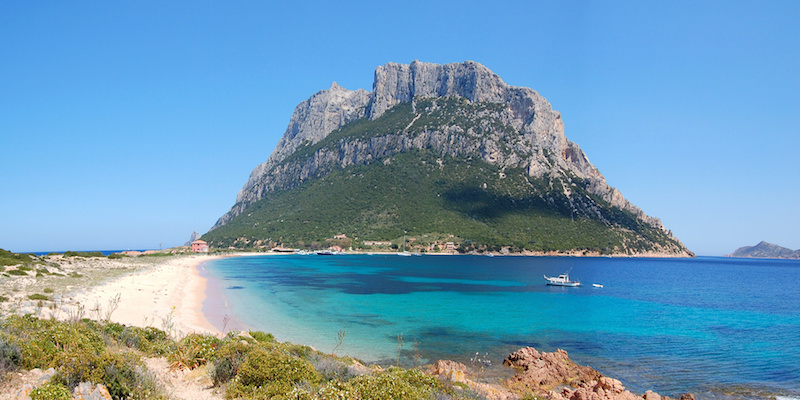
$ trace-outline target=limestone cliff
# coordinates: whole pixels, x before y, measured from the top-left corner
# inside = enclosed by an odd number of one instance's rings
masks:
[[[281,140],[267,161],[255,168],[239,194],[233,208],[219,220],[216,226],[221,225],[240,213],[249,205],[262,198],[265,192],[274,188],[273,182],[280,179],[281,174],[309,175],[306,171],[280,167],[279,163],[301,146],[317,143],[333,131],[352,121],[365,117],[376,119],[396,104],[422,98],[460,96],[472,102],[498,103],[507,107],[501,115],[503,122],[518,131],[515,138],[497,136],[480,144],[476,150],[490,163],[505,166],[525,166],[531,176],[562,175],[568,171],[587,181],[592,192],[615,206],[631,211],[652,226],[661,228],[661,223],[657,218],[649,217],[625,199],[619,191],[609,186],[602,175],[578,146],[566,138],[560,113],[554,111],[548,101],[532,89],[510,86],[485,66],[472,61],[456,64],[441,65],[414,61],[410,65],[390,63],[376,69],[372,93],[363,90],[349,91],[334,83],[330,89],[321,91],[298,105]],[[510,139],[523,157],[508,157],[498,150],[499,144]],[[421,145],[441,143],[437,138],[447,138],[446,132],[431,132],[427,140],[416,140]],[[377,144],[396,146],[388,152],[399,152],[404,150],[402,139]],[[545,152],[558,155],[556,164],[545,156]],[[342,160],[341,164],[368,160]]]

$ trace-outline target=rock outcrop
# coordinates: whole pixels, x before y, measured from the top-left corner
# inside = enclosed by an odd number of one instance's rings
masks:
[[[465,385],[470,389],[480,394],[485,398],[491,400],[503,400],[516,399],[517,397],[507,389],[494,385],[474,381],[467,377],[470,375],[468,366],[458,362],[446,360],[439,360],[428,368],[426,372],[431,375],[437,376],[440,380],[458,383]]]
[[[553,353],[540,352],[533,348],[527,347],[514,352],[505,359],[504,364],[519,368],[518,373],[507,382],[508,386],[520,392],[532,392],[534,395],[553,400],[669,400],[669,397],[663,397],[656,393],[649,391],[640,396],[632,393],[626,389],[620,381],[602,375],[591,367],[578,365],[571,361],[565,351],[560,349]],[[684,394],[680,400],[694,399],[693,394]]]
[[[660,220],[647,215],[624,198],[619,191],[609,186],[602,175],[578,146],[566,138],[560,113],[554,111],[548,101],[532,89],[509,85],[485,66],[472,61],[442,65],[414,61],[410,65],[390,63],[376,69],[372,92],[344,89],[335,83],[327,90],[320,91],[297,106],[282,138],[268,160],[253,170],[248,181],[238,194],[236,204],[217,223],[215,227],[225,224],[272,190],[284,189],[316,174],[324,174],[327,166],[372,162],[379,156],[391,155],[412,148],[431,146],[436,150],[456,154],[473,153],[493,164],[508,167],[523,166],[532,177],[575,177],[585,180],[590,191],[612,205],[629,211],[648,224],[663,230]],[[444,98],[456,96],[473,103],[499,104],[503,108],[493,117],[511,129],[491,136],[476,143],[466,143],[455,151],[446,145],[460,144],[464,138],[457,126],[434,127],[412,141],[400,132],[359,143],[347,141],[334,150],[324,149],[292,164],[282,163],[298,149],[315,144],[337,129],[353,121],[363,118],[377,119],[397,104],[431,98]]]

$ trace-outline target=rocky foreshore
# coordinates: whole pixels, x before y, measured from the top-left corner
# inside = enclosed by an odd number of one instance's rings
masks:
[[[552,353],[540,352],[531,347],[526,347],[511,354],[504,360],[504,364],[518,369],[517,374],[505,383],[509,388],[521,391],[532,391],[534,395],[554,400],[666,400],[671,398],[649,391],[642,395],[636,395],[627,390],[619,380],[604,376],[589,366],[581,366],[570,360],[566,351],[560,349]],[[694,400],[694,395],[688,393],[681,396],[680,400]]]
[[[516,369],[516,374],[501,385],[476,382],[466,365],[453,361],[439,360],[427,369],[427,373],[437,376],[442,380],[461,384],[490,400],[505,400],[535,397],[540,399],[561,400],[672,400],[668,397],[649,391],[642,395],[635,394],[627,390],[619,380],[604,376],[591,367],[579,365],[570,360],[566,351],[560,349],[552,353],[541,352],[531,347],[525,347],[511,354],[503,361],[505,365]],[[688,393],[681,396],[679,400],[695,400],[694,394]]]

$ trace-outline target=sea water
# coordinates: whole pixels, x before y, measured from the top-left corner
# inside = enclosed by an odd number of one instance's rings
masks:
[[[509,353],[528,345],[544,351],[566,350],[573,360],[622,381],[631,391],[643,393],[646,389],[673,396],[692,391],[702,398],[767,398],[777,395],[793,398],[800,396],[800,262],[794,261],[699,257],[695,259],[532,257],[349,255],[322,256],[283,255],[218,259],[204,266],[225,298],[231,316],[255,330],[270,332],[279,340],[309,345],[321,351],[378,362],[411,365],[449,358],[482,368],[490,364],[498,366]],[[553,276],[566,272],[584,284],[578,288],[547,286],[543,275]],[[340,331],[346,334],[337,349]]]

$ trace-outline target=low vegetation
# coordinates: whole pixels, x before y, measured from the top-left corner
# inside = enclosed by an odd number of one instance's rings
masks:
[[[0,266],[7,266],[23,264],[30,264],[34,262],[35,256],[28,254],[17,254],[0,248]]]
[[[40,319],[28,315],[8,317],[0,323],[0,374],[34,368],[56,368],[56,375],[33,392],[31,397],[41,399],[61,399],[83,381],[106,385],[113,399],[166,399],[168,394],[144,364],[144,357],[166,356],[173,370],[205,367],[216,388],[223,390],[227,399],[354,399],[367,400],[412,399],[479,399],[477,393],[441,381],[416,369],[367,367],[353,359],[320,353],[308,347],[275,341],[271,335],[260,332],[228,335],[222,339],[212,336],[192,334],[178,340],[157,328],[142,328],[85,319],[68,322]]]
[[[498,251],[504,247],[513,252],[584,251],[602,254],[654,251],[660,245],[678,247],[676,243],[663,232],[644,223],[628,212],[611,206],[589,194],[577,177],[566,183],[572,187],[573,197],[548,193],[545,180],[537,180],[506,170],[506,178],[497,178],[503,171],[480,160],[462,160],[437,156],[427,151],[411,151],[394,156],[388,164],[377,163],[336,170],[321,178],[308,181],[293,190],[271,192],[228,223],[205,234],[202,238],[218,249],[233,246],[239,248],[255,247],[255,243],[270,246],[280,245],[297,248],[326,248],[333,236],[344,233],[354,239],[350,244],[353,248],[370,250],[363,241],[392,241],[394,250],[402,246],[403,236],[416,238],[407,250],[424,251],[435,243],[455,242],[461,251]]]

